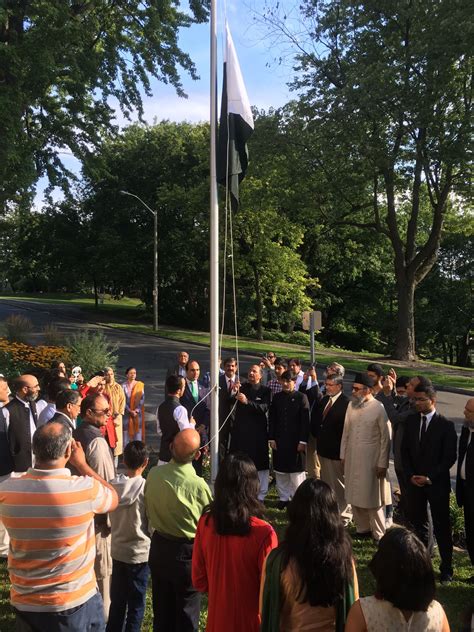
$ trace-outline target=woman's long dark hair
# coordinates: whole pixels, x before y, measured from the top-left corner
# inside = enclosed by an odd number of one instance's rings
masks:
[[[292,561],[296,564],[296,568],[301,580],[301,587],[296,599],[301,603],[308,601],[311,606],[332,606],[344,594],[345,584],[353,575],[351,541],[342,524],[335,495],[328,485],[320,480],[309,478],[299,486],[288,508],[289,523],[282,547],[284,568]]]
[[[435,596],[435,578],[430,555],[423,543],[410,531],[402,527],[397,527],[389,530],[380,541],[378,549],[369,564],[369,568],[376,579],[376,596],[391,602],[395,607],[402,610],[425,611]]]
[[[216,532],[220,535],[247,535],[250,531],[250,517],[263,517],[263,508],[257,497],[259,492],[260,486],[257,470],[253,462],[247,455],[240,453],[235,453],[227,456],[221,464],[215,481],[214,492],[214,499],[205,511],[213,518]]]

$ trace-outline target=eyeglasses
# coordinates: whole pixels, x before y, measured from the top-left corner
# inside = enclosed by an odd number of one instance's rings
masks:
[[[93,412],[98,415],[109,415],[110,411],[109,409],[100,410],[96,409],[89,409]]]

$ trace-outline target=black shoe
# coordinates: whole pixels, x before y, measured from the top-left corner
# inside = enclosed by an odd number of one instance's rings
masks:
[[[446,585],[452,583],[453,579],[453,575],[449,573],[441,573],[440,576],[440,581],[441,585]]]
[[[279,501],[277,505],[277,509],[280,510],[284,510],[289,505],[289,501]]]

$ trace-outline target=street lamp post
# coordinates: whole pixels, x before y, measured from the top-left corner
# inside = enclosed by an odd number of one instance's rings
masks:
[[[121,189],[121,194],[130,196],[138,200],[154,217],[154,247],[153,268],[154,272],[153,295],[153,330],[158,331],[158,212],[152,209],[137,195]]]

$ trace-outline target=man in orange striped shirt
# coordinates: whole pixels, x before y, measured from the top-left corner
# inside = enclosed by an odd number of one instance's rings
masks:
[[[72,439],[70,428],[58,421],[37,428],[33,437],[33,452],[35,456],[35,467],[20,475],[14,475],[0,485],[0,514],[10,537],[10,547],[8,563],[11,583],[11,602],[17,615],[16,632],[42,632],[49,630],[76,632],[105,630],[104,612],[94,573],[95,548],[94,515],[113,511],[119,502],[112,486],[102,479],[87,465],[82,447]],[[65,467],[68,461],[81,476],[72,476],[70,470]]]

